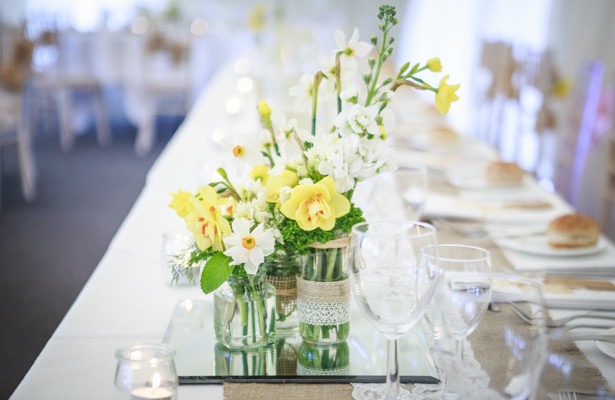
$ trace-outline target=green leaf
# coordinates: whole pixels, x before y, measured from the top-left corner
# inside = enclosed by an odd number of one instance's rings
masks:
[[[222,252],[217,252],[205,265],[201,277],[201,288],[203,292],[207,294],[212,292],[225,282],[231,274],[234,268],[235,267],[229,265],[232,260],[232,258],[223,254]]]
[[[414,65],[410,73],[410,74],[414,74],[418,69],[420,65],[420,63],[418,63]]]

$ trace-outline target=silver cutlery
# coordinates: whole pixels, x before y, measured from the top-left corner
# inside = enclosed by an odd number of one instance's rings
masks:
[[[558,328],[563,326],[569,322],[578,319],[582,318],[591,319],[596,319],[615,320],[615,314],[610,315],[604,314],[596,314],[589,312],[588,313],[576,314],[566,317],[555,319],[547,318],[546,324],[548,328]],[[527,323],[531,324],[535,322],[532,315],[521,309],[513,303],[508,303],[512,306],[512,311]]]

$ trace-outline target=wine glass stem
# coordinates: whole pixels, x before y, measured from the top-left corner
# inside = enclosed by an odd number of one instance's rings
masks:
[[[455,342],[455,351],[456,359],[462,361],[463,361],[464,354],[463,353],[463,339],[456,339]]]
[[[386,391],[386,399],[398,399],[400,391],[399,382],[399,367],[398,360],[399,356],[398,341],[396,340],[388,340],[387,345],[387,360]]]

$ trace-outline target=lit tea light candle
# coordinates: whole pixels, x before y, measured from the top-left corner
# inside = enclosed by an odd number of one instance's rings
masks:
[[[152,387],[142,387],[135,389],[131,390],[131,400],[172,400],[173,396],[173,392],[169,389],[164,387],[160,387],[160,383],[161,379],[159,373],[154,373],[152,381]]]

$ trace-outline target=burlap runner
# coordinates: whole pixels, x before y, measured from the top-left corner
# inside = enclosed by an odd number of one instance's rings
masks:
[[[234,383],[224,382],[224,400],[290,400],[339,399],[352,399],[353,386],[349,384],[299,384],[295,383],[279,384],[251,383]]]
[[[224,386],[224,400],[246,400],[266,398],[272,400],[278,399],[283,400],[291,399],[296,400],[320,398],[339,399],[352,399],[353,386],[349,384],[273,384],[255,383],[251,384],[231,383],[226,382]],[[562,373],[547,359],[541,382],[540,398],[545,398],[544,393],[555,393],[558,389],[569,388],[592,390],[600,385],[608,386],[601,373],[584,355],[573,342],[557,341],[550,341],[550,354],[556,354],[573,361],[574,369],[567,383]],[[480,326],[469,338],[476,358],[484,369],[489,369],[489,365],[500,355],[493,339],[493,330],[498,328],[498,318],[502,318],[502,313],[510,312],[505,306],[501,313],[488,312]],[[438,242],[442,244],[447,243],[466,244],[485,248],[491,252],[494,271],[512,271],[513,267],[497,244],[490,239],[475,239],[464,237],[445,226],[439,226],[438,231]],[[452,191],[452,188],[440,183],[436,183],[442,191]],[[524,324],[519,318],[519,324]]]
[[[600,386],[608,386],[599,369],[592,364],[578,348],[574,342],[564,341],[550,341],[549,343],[549,354],[555,355],[554,360],[547,360],[542,374],[540,392],[542,396],[537,398],[544,398],[545,393],[553,393],[562,388],[573,388],[579,390],[594,390]],[[498,348],[493,339],[493,329],[498,326],[498,319],[504,316],[500,314],[488,312],[485,316],[478,329],[468,338],[471,343],[476,358],[484,368],[489,368],[489,363],[493,364],[494,358],[499,356]],[[481,239],[464,237],[445,226],[438,226],[438,243],[442,244],[447,243],[465,244],[485,248],[491,252],[494,271],[500,272],[513,271],[514,268],[498,245],[492,240],[488,238]],[[430,181],[430,188],[443,192],[454,193],[455,188],[440,180]],[[562,363],[572,362],[573,369],[567,379],[562,373]],[[510,312],[508,308],[503,308],[501,312]],[[519,324],[524,324],[519,318]]]

